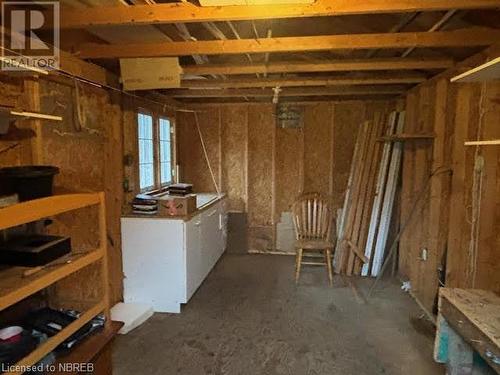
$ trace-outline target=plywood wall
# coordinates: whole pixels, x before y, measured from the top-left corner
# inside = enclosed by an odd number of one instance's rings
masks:
[[[378,110],[389,111],[393,104],[388,102],[328,102],[304,105],[304,126],[300,129],[285,129],[277,127],[274,114],[275,108],[272,104],[209,105],[196,108],[199,126],[219,190],[228,194],[229,210],[248,213],[249,250],[263,252],[281,251],[276,246],[276,226],[283,212],[289,212],[294,201],[301,192],[317,191],[331,196],[336,208],[341,207],[347,182],[358,126]],[[194,114],[189,112],[177,112],[178,156],[182,180],[193,183],[196,191],[216,191],[203,151]]]
[[[108,258],[110,281],[110,298],[112,303],[122,300],[123,290],[123,278],[121,252],[120,218],[123,207],[128,207],[128,202],[138,192],[137,141],[137,110],[143,109],[158,115],[167,116],[175,122],[175,113],[169,112],[167,107],[150,101],[128,96],[63,78],[40,79],[32,78],[10,78],[3,76],[0,80],[1,97],[0,104],[14,106],[22,109],[63,116],[62,122],[17,121],[16,125],[32,133],[31,138],[8,140],[0,136],[0,166],[39,164],[53,165],[60,168],[60,172],[54,180],[57,193],[72,192],[105,191],[106,195]],[[84,214],[65,214],[63,224],[66,234],[70,232],[76,243],[81,244],[93,237],[89,233],[90,227],[96,232],[96,215]],[[124,166],[124,155],[129,155],[130,164]],[[1,151],[12,146],[17,146],[5,152]]]
[[[433,132],[437,135],[434,141],[406,142],[404,155],[401,220],[405,220],[415,200],[423,188],[430,174],[435,173],[429,185],[422,204],[418,206],[416,215],[400,243],[400,266],[402,273],[410,279],[415,296],[430,310],[434,309],[438,287],[437,268],[446,265],[446,285],[452,287],[468,287],[488,289],[500,292],[500,261],[498,260],[500,241],[500,147],[494,146],[476,148],[463,146],[466,140],[500,138],[500,83],[470,84],[449,83],[448,76],[422,85],[410,92],[407,98],[407,131],[411,133]],[[484,158],[484,166],[475,173],[475,160]],[[421,260],[422,249],[428,249],[428,260]],[[477,249],[470,248],[473,242],[477,243]]]

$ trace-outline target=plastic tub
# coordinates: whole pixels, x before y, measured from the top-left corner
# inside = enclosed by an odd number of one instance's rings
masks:
[[[12,167],[0,168],[0,186],[2,186],[1,191],[2,194],[8,194],[17,193],[20,201],[25,201],[45,197],[52,195],[53,181],[54,176],[59,173],[59,168],[52,166],[21,166],[17,167]]]

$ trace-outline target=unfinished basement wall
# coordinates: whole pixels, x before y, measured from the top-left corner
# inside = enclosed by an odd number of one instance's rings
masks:
[[[275,120],[275,107],[271,104],[230,104],[200,106],[196,108],[199,126],[206,148],[214,178],[210,174],[196,125],[194,113],[177,112],[178,161],[182,181],[193,183],[196,192],[215,192],[214,179],[220,191],[228,194],[228,211],[247,213],[248,250],[252,252],[289,252],[293,250],[281,240],[277,229],[282,223],[282,214],[289,212],[294,201],[301,192],[316,191],[331,196],[335,209],[342,208],[358,127],[366,120],[372,119],[376,111],[390,112],[395,103],[382,101],[364,102],[358,101],[315,103],[304,105],[304,125],[302,129],[279,129]]]
[[[413,293],[430,312],[434,309],[438,290],[438,268],[446,266],[446,286],[485,289],[500,292],[500,263],[497,258],[500,245],[500,146],[466,147],[463,142],[470,140],[500,139],[500,83],[449,83],[449,76],[420,85],[407,95],[407,123],[406,132],[414,134],[435,133],[436,137],[433,141],[406,142],[405,146],[403,172],[401,222],[405,221],[431,173],[436,173],[428,185],[428,189],[400,243],[400,272],[411,281]],[[484,166],[475,172],[475,160],[484,160]],[[427,260],[422,257],[422,250],[427,248]],[[477,65],[477,58],[468,65]],[[452,173],[443,171],[450,168]]]

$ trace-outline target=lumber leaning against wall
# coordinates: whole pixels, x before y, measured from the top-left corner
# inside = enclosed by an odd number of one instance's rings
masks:
[[[358,127],[367,119],[371,119],[377,110],[390,111],[395,103],[383,101],[371,102],[351,101],[315,103],[304,105],[304,125],[302,129],[283,129],[276,126],[273,104],[239,104],[207,105],[197,106],[200,128],[204,138],[212,168],[222,191],[228,193],[229,210],[248,213],[249,250],[261,252],[284,251],[276,248],[276,226],[283,212],[288,212],[300,191],[318,191],[332,196],[335,209],[342,207]],[[192,113],[177,112],[178,156],[182,180],[194,183],[196,191],[215,191],[206,163]]]
[[[453,174],[442,174],[433,178],[425,203],[402,239],[400,245],[400,267],[402,274],[410,279],[415,296],[430,310],[434,308],[438,286],[437,268],[446,263],[446,287],[475,287],[500,292],[500,263],[498,259],[498,249],[500,245],[500,148],[496,146],[483,146],[477,149],[478,156],[484,158],[484,165],[474,184],[474,170],[476,155],[476,147],[465,147],[464,142],[468,140],[498,138],[500,134],[498,123],[500,116],[500,83],[448,83],[451,72],[447,75],[423,84],[409,92],[407,99],[408,130],[413,133],[433,131],[436,135],[434,141],[418,141],[406,143],[404,156],[401,221],[406,217],[412,201],[429,174],[441,166],[451,167]],[[467,66],[476,64],[486,58],[481,54],[471,59]],[[427,250],[427,261],[421,258],[423,248]],[[471,247],[471,238],[474,244],[478,247]]]

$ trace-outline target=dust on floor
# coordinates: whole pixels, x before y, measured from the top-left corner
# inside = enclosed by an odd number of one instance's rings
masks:
[[[432,375],[445,373],[432,359],[432,337],[416,332],[410,320],[420,316],[420,311],[411,297],[403,293],[396,282],[383,282],[366,305],[350,286],[337,277],[333,288],[327,286],[326,271],[322,268],[304,268],[299,286],[293,283],[294,257],[263,255],[232,255],[225,255],[180,314],[156,314],[146,323],[132,332],[116,339],[114,354],[114,375],[171,375],[175,374],[188,375],[282,375]],[[370,280],[355,279],[359,292],[365,295],[370,285]]]

